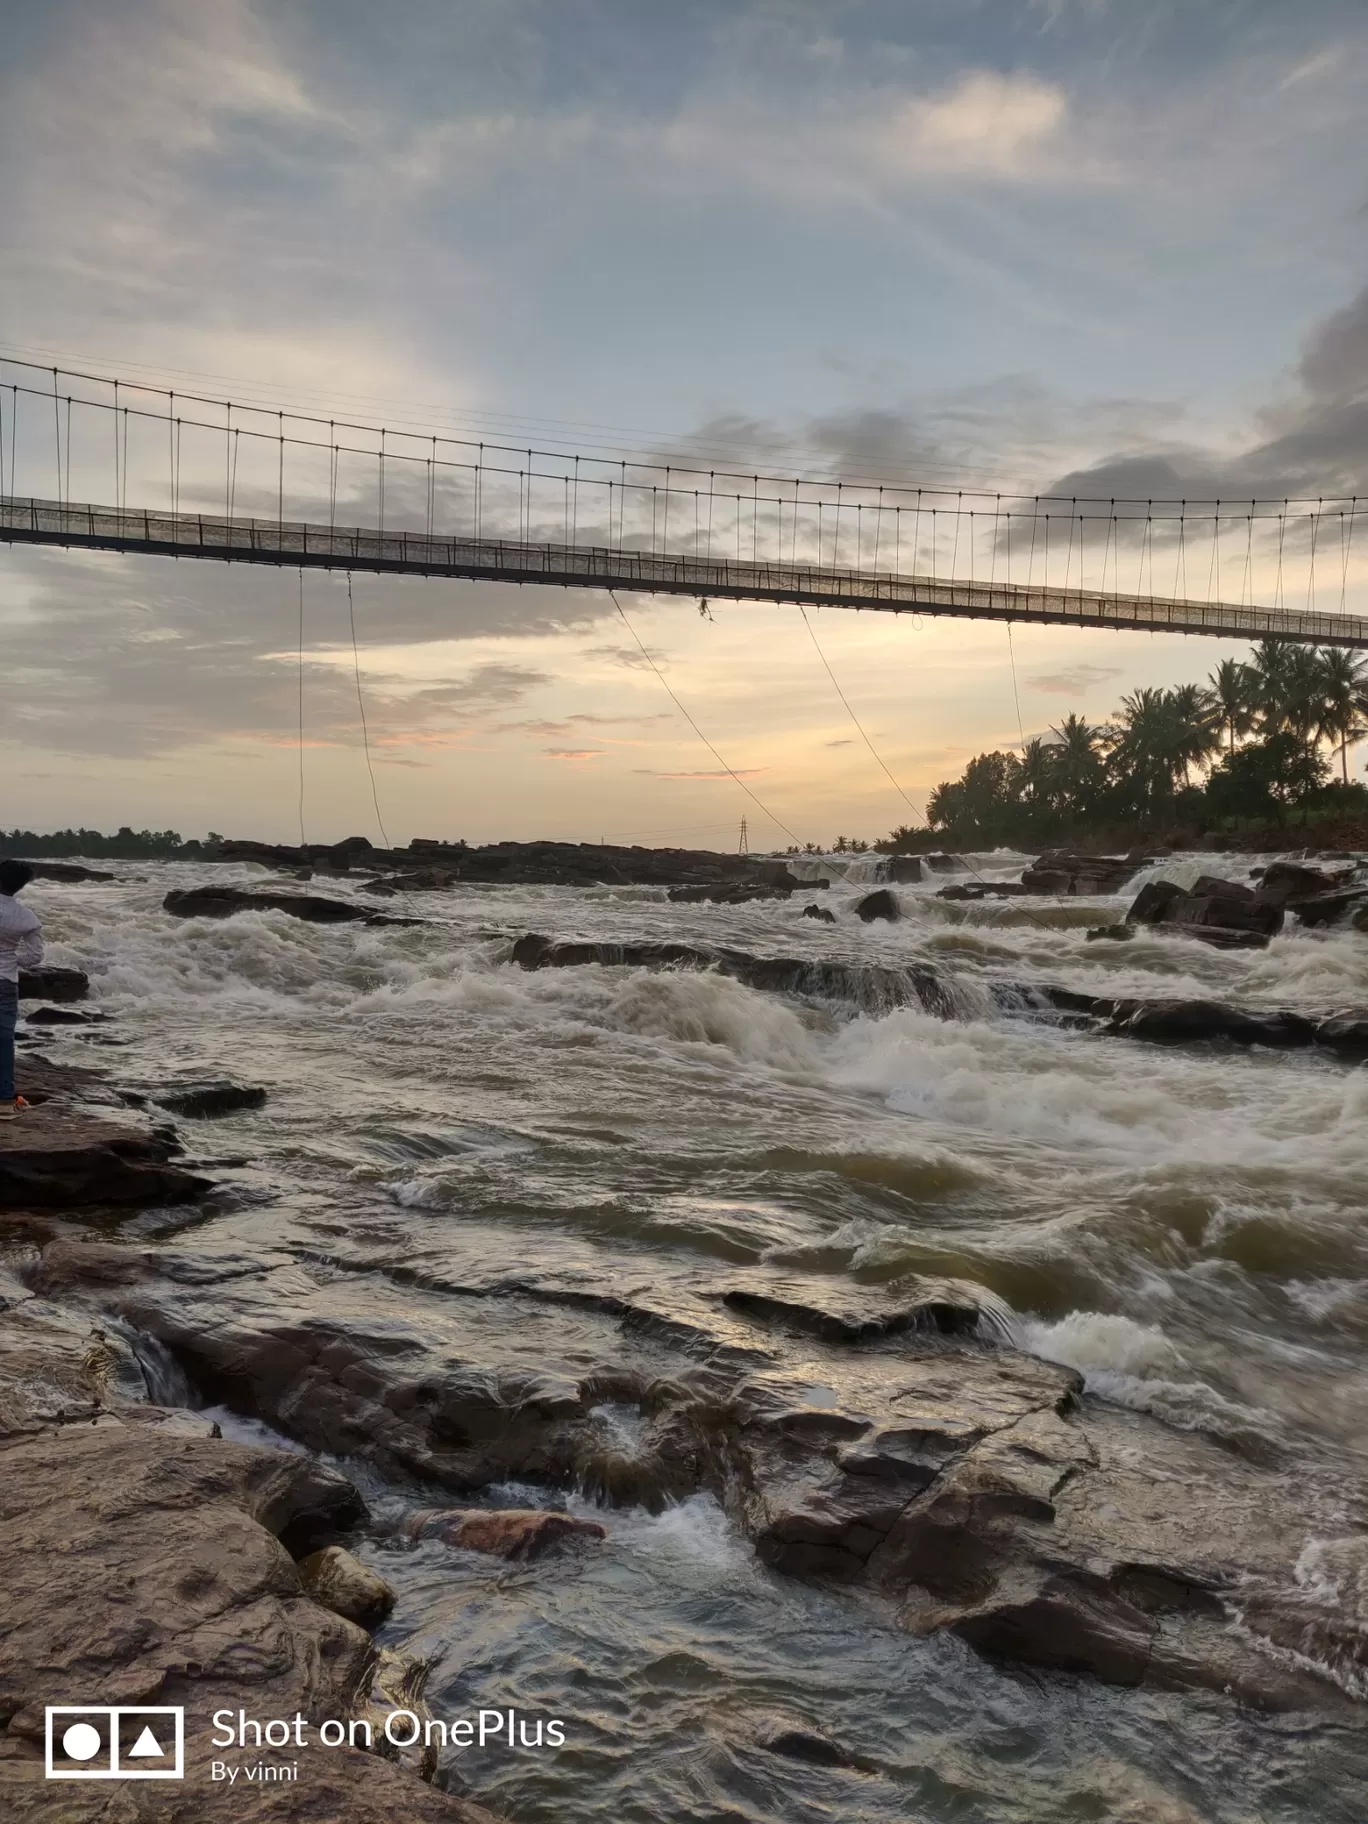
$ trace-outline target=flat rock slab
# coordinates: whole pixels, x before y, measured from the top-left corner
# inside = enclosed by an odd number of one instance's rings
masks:
[[[19,971],[19,999],[36,999],[64,1003],[86,999],[89,989],[89,980],[85,972],[77,969],[54,966],[43,966],[35,969]]]
[[[465,1280],[448,1244],[439,1260],[358,1258],[321,1272],[280,1252],[274,1259],[55,1242],[29,1279],[40,1293],[85,1298],[166,1344],[210,1393],[262,1415],[311,1447],[443,1488],[472,1492],[513,1479],[656,1507],[704,1489],[716,1495],[777,1571],[861,1586],[915,1631],[952,1630],[989,1658],[1080,1672],[1114,1683],[1231,1691],[1258,1707],[1345,1710],[1352,1702],[1329,1668],[1343,1667],[1349,1684],[1368,1668],[1368,1577],[1320,1586],[1300,1571],[1309,1541],[1368,1556],[1363,1493],[1348,1483],[1327,1491],[1278,1455],[1271,1467],[1241,1458],[1217,1441],[1084,1396],[1075,1371],[953,1330],[990,1301],[945,1283],[935,1299],[871,1292],[865,1323],[849,1286],[748,1271],[708,1300],[609,1285],[538,1283],[535,1267],[513,1284],[475,1260]],[[1323,1654],[1281,1660],[1271,1650],[1293,1637],[1327,1643]],[[630,1445],[604,1406],[635,1411]]]
[[[210,1180],[169,1163],[174,1143],[141,1124],[110,1119],[75,1109],[56,1098],[31,1109],[12,1122],[0,1123],[0,1209],[151,1205],[189,1202],[213,1188]]]

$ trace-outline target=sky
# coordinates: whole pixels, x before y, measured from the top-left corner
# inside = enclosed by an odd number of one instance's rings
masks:
[[[717,448],[801,474],[898,476],[911,484],[1107,493],[1368,494],[1368,9],[1351,0],[787,0],[246,0],[0,0],[0,352],[209,391],[598,450]],[[0,547],[0,827],[145,825],[273,838],[560,837],[735,846],[743,813],[754,845],[886,833],[977,752],[1041,735],[1071,710],[1101,721],[1126,690],[1202,677],[1237,643],[1018,626],[821,612],[810,636],[792,608],[630,597],[627,626],[606,596],[484,584],[355,578],[360,704],[343,578],[305,580],[304,746],[299,748],[299,577],[288,572]],[[716,751],[694,733],[636,644],[637,635]],[[833,686],[823,654],[889,773],[880,767]],[[1368,570],[1354,569],[1348,605],[1368,612]]]

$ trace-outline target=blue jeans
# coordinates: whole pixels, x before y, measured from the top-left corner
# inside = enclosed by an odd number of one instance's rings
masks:
[[[16,983],[0,979],[0,1102],[13,1101],[16,1094],[14,1072],[15,1046],[15,1032],[18,1009],[18,988]]]

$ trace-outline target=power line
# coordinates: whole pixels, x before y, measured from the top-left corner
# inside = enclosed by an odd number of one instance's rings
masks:
[[[919,815],[916,808],[874,746],[872,741],[845,694],[820,645],[804,607],[799,603],[800,612],[815,649],[839,697],[873,757],[916,819]]]
[[[352,573],[347,571],[347,593],[356,690],[365,756],[377,824],[386,850],[392,847],[387,834],[380,808],[377,786],[371,756],[361,679],[355,617]]]
[[[614,591],[609,588],[608,593],[625,625],[649,666],[681,714],[723,769],[769,819],[785,833],[795,845],[801,846],[799,838],[779,816],[770,810],[728,763],[697,723],[668,682],[634,628]]]

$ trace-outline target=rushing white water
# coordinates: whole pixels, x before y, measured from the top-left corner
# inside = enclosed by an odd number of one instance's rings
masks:
[[[1019,1346],[1078,1368],[1097,1394],[1227,1439],[1296,1444],[1340,1466],[1361,1456],[1368,1381],[1368,1252],[1361,1213],[1368,1174],[1368,1073],[1322,1055],[1142,1047],[1005,1010],[1004,985],[1050,982],[1101,995],[1190,995],[1319,1012],[1368,1002],[1368,936],[1290,929],[1262,952],[1221,952],[1166,934],[1090,944],[1085,929],[1116,918],[1130,899],[955,901],[935,897],[950,874],[898,889],[900,922],[866,927],[850,914],[872,862],[833,858],[827,889],[742,907],[675,905],[645,889],[476,888],[375,903],[349,878],[313,888],[426,920],[419,927],[316,927],[271,911],[221,921],[172,919],[160,904],[170,886],[280,883],[257,868],[143,867],[110,884],[33,886],[55,960],[85,967],[107,1026],[43,1030],[49,1055],[95,1059],[144,1092],[174,1077],[237,1076],[268,1088],[264,1111],[185,1131],[237,1195],[213,1221],[251,1246],[264,1209],[326,1232],[350,1219],[439,1250],[448,1231],[507,1260],[562,1258],[584,1276],[631,1268],[661,1286],[706,1287],[735,1262],[768,1263],[881,1288],[919,1271],[977,1280],[1009,1303]],[[1299,1772],[1270,1773],[1204,1724],[1200,1707],[1122,1711],[1091,1695],[1052,1739],[1016,1689],[967,1669],[958,1649],[871,1631],[846,1605],[762,1574],[709,1502],[616,1519],[611,1554],[567,1591],[539,1573],[500,1608],[475,1565],[454,1595],[445,1559],[421,1551],[402,1561],[400,1632],[431,1639],[447,1699],[541,1682],[548,1708],[578,1700],[556,1682],[577,1653],[602,1711],[595,1810],[543,1770],[516,1791],[493,1766],[477,1770],[479,1791],[527,1818],[998,1819],[1166,1816],[1172,1755],[1214,1819],[1332,1814],[1258,1808]],[[512,939],[527,931],[607,942],[670,940],[884,967],[933,964],[955,1019],[905,1005],[877,1017],[840,1000],[762,993],[718,972],[591,966],[525,972],[508,962]],[[692,1786],[679,1770],[700,1715],[696,1688],[758,1694],[869,1742],[881,1778],[755,1764],[741,1748],[718,1746]],[[1225,856],[1165,862],[1144,877],[1241,876],[1252,860]],[[655,1707],[650,1753],[618,1707],[633,1678]],[[1004,1779],[993,1746],[1025,1731],[1035,1758]],[[1015,879],[1022,856],[974,857],[981,878]],[[899,1678],[924,1707],[914,1727],[887,1695]],[[835,928],[802,917],[808,896],[837,912]],[[740,1780],[751,1809],[725,1810]],[[451,1622],[458,1596],[477,1616]]]

